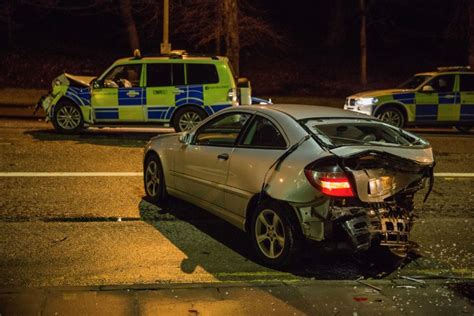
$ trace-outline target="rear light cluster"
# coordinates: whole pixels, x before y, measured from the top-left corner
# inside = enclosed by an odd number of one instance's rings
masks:
[[[234,106],[239,105],[238,102],[238,95],[237,88],[230,88],[228,92],[228,101],[232,102],[233,107]]]
[[[329,168],[326,166],[320,170],[311,165],[305,168],[305,174],[308,180],[313,186],[324,194],[329,196],[336,197],[354,197],[354,192],[348,177],[342,170],[339,166]]]

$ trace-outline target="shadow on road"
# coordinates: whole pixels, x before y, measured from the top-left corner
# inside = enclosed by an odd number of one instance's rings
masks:
[[[116,128],[97,129],[87,129],[78,134],[69,135],[63,134],[59,134],[52,129],[32,130],[25,131],[24,134],[31,136],[36,140],[43,141],[72,141],[76,143],[123,147],[144,147],[147,142],[153,137],[158,135],[173,132],[169,129],[152,129],[148,130],[144,129]]]
[[[245,267],[230,263],[231,269],[245,269],[252,274],[262,276],[266,273],[283,277],[289,276],[293,279],[344,280],[353,280],[361,277],[382,278],[400,268],[400,262],[396,263],[386,258],[381,258],[376,254],[369,254],[365,256],[355,256],[349,253],[343,253],[332,250],[322,249],[313,244],[308,243],[301,255],[301,259],[294,266],[278,271],[261,266],[254,255],[250,240],[246,233],[206,211],[184,201],[172,198],[164,205],[155,206],[144,197],[139,204],[140,215],[142,219],[159,231],[188,257],[181,264],[182,271],[190,274],[198,265],[222,281],[242,281],[240,280],[230,280],[226,277],[220,278],[221,269],[233,258],[219,258],[221,264],[215,262],[215,258],[207,255],[208,243],[207,239],[190,241],[191,235],[185,231],[179,232],[173,231],[163,225],[162,221],[182,221],[189,224],[215,241],[231,250],[229,254],[236,257],[241,256],[246,262]],[[412,260],[418,256],[413,252],[403,264],[407,264]],[[233,274],[229,270],[227,275]]]

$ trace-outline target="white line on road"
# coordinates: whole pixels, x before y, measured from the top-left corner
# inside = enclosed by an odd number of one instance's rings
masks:
[[[0,177],[134,177],[143,176],[143,172],[0,172]],[[447,173],[434,173],[435,178],[436,177],[453,178],[474,177],[474,173]]]
[[[0,177],[130,177],[141,176],[144,174],[141,172],[0,172]]]

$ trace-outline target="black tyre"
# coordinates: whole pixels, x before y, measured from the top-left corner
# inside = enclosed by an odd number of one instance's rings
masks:
[[[165,202],[167,196],[165,184],[165,180],[162,166],[161,162],[159,158],[156,154],[151,154],[146,160],[144,166],[144,186],[146,194],[152,202],[156,203],[161,202]]]
[[[394,107],[388,107],[384,108],[378,112],[377,117],[383,121],[394,126],[402,128],[405,124],[405,118],[402,112],[398,109]]]
[[[59,102],[55,107],[52,119],[52,123],[56,131],[63,134],[74,134],[79,132],[83,129],[84,125],[81,109],[76,104],[68,100]]]
[[[172,124],[176,132],[189,131],[202,121],[207,115],[205,111],[201,109],[192,107],[185,107],[178,110],[174,117]]]
[[[473,127],[474,126],[462,125],[456,125],[455,127],[459,132],[464,133],[466,134],[470,132],[470,131]]]
[[[303,238],[301,232],[298,220],[292,209],[288,206],[277,201],[269,200],[258,205],[250,220],[250,232],[253,246],[259,259],[264,264],[273,268],[280,268],[291,264],[298,254],[301,248]]]

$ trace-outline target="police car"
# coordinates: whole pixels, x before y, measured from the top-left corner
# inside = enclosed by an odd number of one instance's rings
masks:
[[[435,72],[418,73],[395,89],[364,92],[349,96],[345,101],[344,109],[375,116],[393,125],[400,127],[408,125],[434,125],[453,126],[463,132],[468,132],[474,125],[474,72],[470,71],[470,67],[459,67],[440,67]]]
[[[49,94],[41,98],[35,109],[42,107],[46,114],[47,121],[51,121],[57,132],[64,133],[75,133],[85,127],[94,125],[153,124],[171,125],[177,131],[189,130],[206,117],[224,108],[239,105],[237,85],[227,58],[218,56],[190,55],[183,51],[175,51],[167,55],[142,57],[139,51],[135,51],[134,56],[117,60],[101,75],[97,77],[76,76],[65,73],[54,79]],[[248,101],[240,98],[242,104],[251,104],[250,83],[241,77],[238,82]]]

